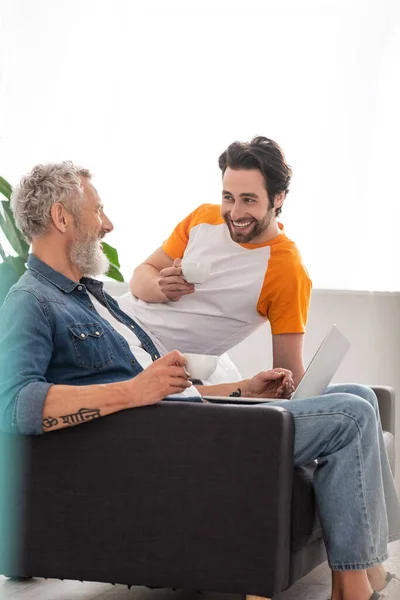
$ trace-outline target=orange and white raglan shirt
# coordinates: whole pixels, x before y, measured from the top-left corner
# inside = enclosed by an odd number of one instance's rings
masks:
[[[272,334],[304,333],[311,292],[311,282],[296,246],[285,234],[280,223],[281,234],[268,242],[257,244],[238,244],[231,239],[228,227],[221,216],[219,205],[203,204],[182,221],[178,225],[161,247],[172,259],[181,258],[190,261],[211,263],[211,273],[204,283],[195,285],[195,293],[182,297],[178,302],[148,303],[130,295],[129,303],[123,301],[120,307],[134,317],[151,333],[155,343],[167,351],[177,349],[182,352],[200,353],[221,355],[249,336],[256,328],[269,320]]]

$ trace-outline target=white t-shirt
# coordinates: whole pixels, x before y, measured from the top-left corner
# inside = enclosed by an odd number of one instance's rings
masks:
[[[139,339],[132,330],[114,317],[109,310],[100,303],[93,295],[89,293],[90,298],[95,308],[101,317],[108,321],[114,329],[124,337],[128,344],[131,351],[135,358],[144,369],[151,365],[153,361],[151,357],[142,346]],[[186,397],[200,397],[200,394],[196,388],[192,385],[184,391],[182,393],[169,395],[166,397],[171,398],[182,399]]]
[[[168,351],[177,348],[182,352],[220,355],[228,351],[245,339],[257,328],[269,320],[272,334],[304,333],[311,291],[311,283],[296,245],[286,237],[280,224],[281,233],[273,239],[259,244],[237,243],[232,240],[228,228],[221,215],[219,205],[203,204],[180,223],[161,247],[171,259],[182,258],[188,261],[208,263],[212,269],[205,283],[195,284],[195,292],[181,297],[178,302],[145,302],[135,297],[129,292],[118,299],[121,308],[151,332],[151,338],[156,345],[162,344]]]

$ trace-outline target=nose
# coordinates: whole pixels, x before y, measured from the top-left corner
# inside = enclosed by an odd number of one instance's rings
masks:
[[[232,220],[236,221],[244,217],[245,215],[245,211],[243,211],[243,207],[240,202],[235,202],[230,212],[231,221]]]
[[[102,216],[102,229],[105,233],[109,233],[113,231],[114,228],[113,224],[107,216],[103,213]]]

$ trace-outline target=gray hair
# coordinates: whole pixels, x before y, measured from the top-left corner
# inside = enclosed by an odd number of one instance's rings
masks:
[[[14,188],[11,198],[11,206],[17,226],[27,241],[31,243],[32,237],[39,237],[47,233],[51,222],[51,207],[58,202],[64,205],[67,210],[71,212],[74,218],[79,215],[83,193],[80,177],[90,179],[91,175],[89,171],[75,165],[70,161],[60,163],[56,163],[35,166],[32,171],[21,179],[20,185]]]

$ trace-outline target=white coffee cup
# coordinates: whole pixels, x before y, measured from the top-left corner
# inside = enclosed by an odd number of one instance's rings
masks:
[[[184,356],[186,360],[186,368],[191,378],[196,379],[205,380],[209,378],[214,372],[217,366],[219,357],[215,355],[211,355],[195,354],[185,353]]]
[[[209,275],[211,270],[211,264],[204,262],[194,262],[183,260],[181,266],[183,278],[189,283],[197,284],[205,282]]]

